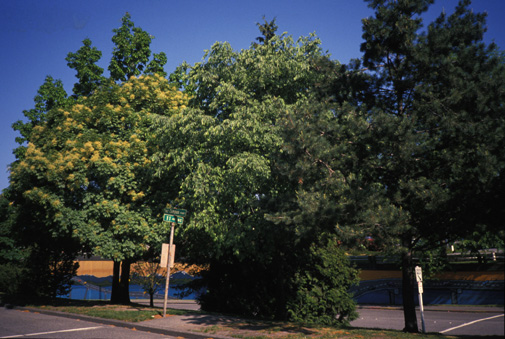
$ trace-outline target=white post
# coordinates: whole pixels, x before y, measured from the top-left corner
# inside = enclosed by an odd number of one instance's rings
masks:
[[[426,333],[425,324],[424,315],[424,311],[422,295],[422,287],[421,288],[419,294],[419,299],[421,315],[422,325],[422,332],[425,333]],[[421,286],[422,286],[422,282],[420,282]]]
[[[167,271],[166,282],[164,298],[164,304],[163,317],[166,317],[166,312],[168,295],[169,285],[171,266],[171,257],[174,253],[171,253],[172,249],[174,232],[175,222],[172,222],[171,225],[170,241],[169,248],[169,254],[167,262]]]
[[[420,309],[421,313],[422,327],[422,333],[426,333],[424,317],[424,311],[422,295],[423,291],[423,282],[422,271],[421,267],[417,266],[415,268],[415,272],[416,280],[418,284],[419,300]]]

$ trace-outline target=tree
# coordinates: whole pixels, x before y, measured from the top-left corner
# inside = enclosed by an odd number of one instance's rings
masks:
[[[91,95],[100,85],[104,81],[103,70],[104,69],[95,64],[101,59],[102,52],[91,46],[92,43],[90,39],[85,39],[83,42],[83,46],[75,53],[69,52],[66,59],[68,67],[76,70],[77,72],[76,76],[79,81],[74,86],[73,90],[75,98]]]
[[[376,16],[363,20],[363,64],[369,75],[367,100],[362,101],[368,112],[370,124],[371,150],[375,154],[376,166],[366,177],[375,185],[375,200],[368,210],[367,223],[351,229],[364,231],[384,240],[391,251],[399,253],[402,258],[405,331],[418,332],[415,310],[415,290],[413,270],[415,253],[434,249],[450,240],[471,233],[480,223],[497,228],[496,217],[505,215],[503,207],[492,202],[503,195],[495,187],[503,187],[504,156],[502,151],[504,119],[503,102],[505,78],[504,65],[495,45],[485,46],[482,40],[485,29],[485,15],[474,13],[468,8],[470,1],[461,1],[452,15],[448,16],[444,13],[422,33],[422,15],[433,1],[377,1],[368,1]]]
[[[11,168],[11,185],[18,193],[18,199],[13,202],[24,209],[33,204],[40,212],[38,230],[51,229],[55,231],[63,231],[93,254],[114,260],[117,268],[122,261],[121,285],[113,290],[112,302],[128,302],[129,263],[141,256],[148,246],[159,243],[166,235],[167,229],[161,221],[160,211],[164,206],[150,200],[152,196],[150,157],[153,152],[153,132],[149,130],[154,114],[172,114],[187,102],[185,97],[160,76],[143,76],[139,78],[133,78],[121,86],[113,84],[98,90],[88,98],[83,98],[68,110],[56,109],[49,111],[47,121],[36,128],[31,136],[25,158]]]
[[[0,281],[0,290],[4,295],[2,299],[6,303],[6,299],[18,293],[19,281],[21,281],[24,275],[26,269],[23,264],[26,260],[26,253],[16,240],[14,222],[13,223],[14,215],[13,210],[5,193],[0,194]]]
[[[292,320],[301,323],[309,323],[331,325],[347,324],[358,317],[355,308],[355,302],[347,291],[353,285],[358,283],[358,270],[352,268],[344,250],[338,245],[338,241],[334,238],[328,240],[326,244],[322,241],[311,245],[306,267],[302,267],[296,274],[294,282],[297,286],[296,298],[289,301],[288,309]]]
[[[150,298],[150,307],[154,307],[154,294],[162,288],[164,284],[166,277],[166,270],[162,269],[158,263],[152,262],[138,262],[133,265],[133,270],[132,281],[136,284],[140,285],[144,292],[149,294]]]
[[[155,54],[150,62],[151,52],[149,48],[152,37],[132,23],[128,13],[123,19],[123,26],[115,31],[113,41],[116,45],[110,67],[111,81],[102,77],[102,69],[96,65],[101,55],[88,38],[83,41],[84,46],[75,53],[69,53],[67,59],[69,67],[76,70],[79,81],[74,87],[73,99],[68,99],[61,81],[48,77],[38,93],[35,109],[23,112],[29,119],[28,123],[16,122],[13,127],[21,132],[22,137],[16,140],[23,145],[15,151],[19,160],[11,166],[11,199],[18,214],[19,236],[26,236],[25,242],[39,249],[53,251],[56,256],[53,262],[58,262],[58,253],[67,253],[65,260],[72,260],[75,254],[83,251],[114,259],[113,286],[112,301],[124,303],[129,301],[128,288],[130,260],[140,253],[148,240],[156,242],[165,230],[148,229],[148,222],[153,221],[156,203],[144,209],[141,202],[150,186],[149,159],[153,132],[148,132],[152,114],[171,114],[186,103],[186,99],[158,75],[139,79],[129,77],[157,72],[164,75],[163,66],[167,61],[164,53]],[[43,241],[32,237],[37,229],[48,237]],[[125,81],[124,87],[113,82]],[[120,279],[120,262],[123,266]]]
[[[22,137],[16,137],[16,142],[20,144],[21,146],[15,149],[14,153],[17,159],[21,159],[26,151],[26,144],[29,140],[34,128],[46,121],[46,116],[49,110],[58,107],[65,107],[70,104],[67,94],[63,87],[61,80],[54,80],[51,76],[47,76],[44,83],[40,86],[34,99],[35,107],[29,110],[24,110],[23,113],[26,118],[28,118],[28,122],[24,122],[20,120],[16,121],[12,126],[14,130],[19,131]]]
[[[115,46],[110,64],[108,68],[111,78],[116,81],[125,81],[133,76],[137,76],[144,73],[157,73],[163,76],[167,76],[162,67],[167,63],[166,54],[162,52],[154,55],[154,58],[149,62],[151,55],[150,44],[153,37],[140,28],[135,26],[131,20],[131,15],[127,12],[122,19],[122,27],[113,30],[114,34],[112,40]]]
[[[77,267],[73,261],[79,247],[64,230],[57,230],[44,218],[40,216],[45,213],[38,207],[28,202],[23,206],[24,199],[11,183],[10,187],[4,191],[5,197],[9,202],[9,206],[5,210],[5,219],[2,223],[6,238],[8,239],[4,264],[5,271],[13,280],[8,280],[7,291],[11,296],[20,291],[26,291],[24,297],[32,296],[37,297],[54,297],[67,291],[70,285],[70,279],[75,274]],[[12,125],[13,129],[19,131],[21,135],[15,139],[21,145],[12,152],[16,155],[17,160],[11,165],[11,169],[22,163],[28,151],[27,143],[47,121],[49,112],[54,109],[68,107],[72,104],[72,100],[68,98],[61,81],[47,76],[42,86],[38,89],[34,108],[22,112],[29,121],[25,122],[19,120]]]
[[[268,22],[266,21],[265,16],[263,16],[264,24],[257,23],[257,25],[262,35],[262,36],[256,38],[256,40],[260,43],[264,44],[268,44],[270,41],[276,34],[278,27],[275,22],[276,21],[275,17],[272,21]]]
[[[281,131],[284,127],[281,122],[285,114],[307,95],[307,91],[324,76],[313,67],[315,60],[325,57],[320,48],[320,41],[314,36],[302,37],[295,42],[291,37],[274,35],[266,45],[252,44],[250,49],[235,52],[228,43],[216,43],[206,52],[203,61],[192,66],[182,64],[173,78],[191,95],[190,108],[182,114],[158,119],[158,130],[170,132],[160,134],[160,152],[156,155],[161,178],[166,174],[180,178],[179,199],[173,202],[189,211],[190,216],[185,224],[177,228],[176,237],[184,243],[179,245],[183,255],[197,263],[209,263],[209,270],[202,274],[207,293],[200,300],[203,309],[266,318],[289,319],[288,303],[297,294],[296,275],[302,269],[314,269],[303,256],[317,239],[300,237],[296,228],[286,223],[278,224],[264,216],[276,212],[287,190],[294,194],[293,187],[276,167],[285,143]],[[345,291],[345,286],[335,286],[334,281],[320,279],[321,284],[327,284],[328,289]],[[352,303],[341,305],[347,315],[351,315]],[[345,261],[339,261],[339,265],[346,266]]]

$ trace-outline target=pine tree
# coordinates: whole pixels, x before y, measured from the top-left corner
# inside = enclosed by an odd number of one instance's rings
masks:
[[[503,151],[505,118],[503,105],[505,77],[503,60],[494,44],[486,46],[482,41],[485,30],[485,15],[471,12],[468,1],[461,1],[451,16],[442,14],[422,32],[422,15],[432,1],[413,0],[405,1],[369,1],[369,6],[375,10],[375,17],[363,19],[363,65],[369,73],[367,103],[371,137],[374,142],[371,146],[377,160],[377,166],[372,179],[380,188],[377,200],[370,210],[367,231],[378,238],[391,239],[392,249],[398,249],[402,258],[405,331],[418,332],[415,309],[414,255],[436,248],[447,241],[472,232],[480,223],[496,228],[494,218],[504,215],[504,209],[492,202],[504,193],[497,192],[496,187],[503,187],[503,170],[505,165]]]

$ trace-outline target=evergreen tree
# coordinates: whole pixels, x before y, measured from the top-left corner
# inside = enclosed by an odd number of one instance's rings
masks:
[[[270,41],[275,35],[278,28],[276,24],[276,18],[269,22],[268,23],[263,15],[264,24],[257,23],[257,25],[262,35],[262,36],[256,38],[257,41],[262,44],[268,44]]]
[[[494,44],[487,46],[481,41],[485,30],[485,15],[471,12],[468,1],[461,1],[451,16],[442,14],[422,33],[422,15],[432,2],[419,0],[399,1],[375,0],[368,3],[375,11],[375,17],[363,19],[363,64],[369,72],[368,94],[364,97],[370,126],[371,147],[376,159],[376,169],[368,173],[369,179],[377,185],[376,200],[370,205],[367,226],[361,229],[384,241],[389,249],[400,254],[402,258],[405,331],[418,332],[415,305],[414,255],[437,247],[449,240],[469,234],[481,224],[496,228],[496,219],[505,216],[503,207],[493,202],[504,195],[495,189],[503,186],[503,170],[505,165],[503,151],[505,118],[503,106],[505,77],[503,61]]]

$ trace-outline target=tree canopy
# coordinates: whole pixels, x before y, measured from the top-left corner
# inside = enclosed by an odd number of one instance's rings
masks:
[[[413,272],[413,256],[433,249],[467,235],[481,224],[497,229],[497,215],[503,215],[504,209],[495,204],[502,195],[495,189],[503,186],[504,157],[503,150],[505,118],[503,105],[505,78],[503,58],[494,44],[487,46],[482,42],[486,15],[472,12],[468,7],[470,1],[461,1],[451,15],[442,14],[422,32],[422,15],[432,1],[414,1],[369,1],[369,6],[375,10],[375,17],[363,19],[363,65],[367,70],[366,100],[362,103],[370,123],[369,136],[373,142],[370,146],[375,163],[374,169],[367,173],[368,180],[376,186],[376,198],[362,229],[378,239],[387,240],[387,249],[399,252],[402,257],[405,330],[414,332],[418,331],[414,305],[415,283]],[[357,228],[351,225],[343,231]]]
[[[201,274],[206,291],[200,301],[203,309],[258,317],[343,325],[356,317],[355,303],[348,289],[357,282],[357,270],[351,266],[344,250],[361,245],[367,235],[373,237],[379,249],[402,259],[405,331],[417,332],[413,267],[422,262],[422,256],[460,238],[495,239],[486,235],[499,232],[504,211],[505,125],[505,58],[496,45],[483,43],[485,15],[471,12],[468,1],[461,1],[452,15],[443,14],[423,28],[423,17],[433,0],[368,0],[375,16],[363,19],[362,57],[344,66],[322,51],[321,42],[314,34],[295,40],[287,34],[277,34],[276,19],[258,25],[261,36],[246,49],[235,51],[229,43],[215,43],[194,66],[183,62],[168,78],[163,70],[167,55],[150,53],[151,35],[134,25],[128,12],[113,37],[114,48],[107,78],[96,64],[102,55],[87,38],[77,52],[67,54],[68,66],[78,73],[72,96],[68,97],[60,81],[48,76],[35,97],[35,108],[24,112],[28,122],[17,121],[12,127],[20,132],[17,160],[11,165],[11,185],[0,202],[0,241],[9,248],[1,256],[0,266],[12,269],[5,257],[39,257],[41,279],[57,278],[44,294],[55,294],[59,281],[67,281],[76,270],[71,260],[82,251],[114,260],[114,283],[119,285],[119,269],[122,262],[121,295],[113,301],[128,302],[129,264],[147,253],[154,253],[170,230],[161,220],[164,206],[188,209],[184,224],[176,227],[177,254],[189,263],[204,264],[210,268]],[[9,233],[19,242],[21,252],[9,238]]]
[[[153,140],[156,133],[150,130],[153,115],[171,114],[187,105],[187,98],[164,79],[163,65],[166,61],[162,54],[152,56],[149,47],[152,37],[133,25],[128,14],[123,18],[123,26],[115,31],[113,41],[116,45],[111,64],[111,80],[102,75],[103,70],[96,65],[102,53],[92,46],[90,39],[84,39],[81,49],[67,55],[68,66],[76,70],[78,82],[74,86],[74,95],[68,98],[61,82],[48,76],[35,99],[35,108],[24,112],[29,122],[16,122],[13,127],[21,132],[22,137],[16,140],[22,145],[16,151],[18,159],[11,167],[10,199],[19,216],[15,222],[21,227],[31,226],[24,233],[29,234],[37,229],[47,231],[46,246],[60,238],[66,246],[54,249],[67,254],[69,260],[73,260],[77,254],[84,252],[115,260],[114,282],[119,282],[119,262],[124,261],[122,282],[126,284],[121,290],[113,286],[113,297],[122,292],[116,300],[124,302],[129,300],[127,286],[130,261],[142,254],[148,246],[158,244],[165,230],[160,222],[158,201],[154,204],[144,204],[144,198],[150,197],[153,171],[149,166],[154,145]],[[28,239],[23,244],[39,246],[42,240]],[[132,50],[124,40],[132,39],[136,44]]]

